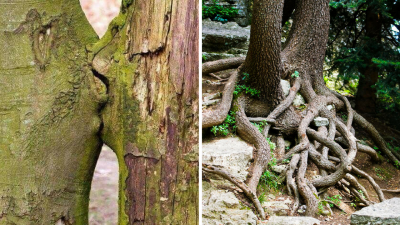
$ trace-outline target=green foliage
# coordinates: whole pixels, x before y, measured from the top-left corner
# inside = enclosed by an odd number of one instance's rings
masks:
[[[259,195],[258,199],[260,203],[261,204],[265,202],[266,200],[266,196],[264,192],[263,192]]]
[[[345,120],[345,123],[348,119],[348,116],[346,114],[342,114],[341,116],[344,122]]]
[[[207,59],[206,55],[202,54],[202,57],[203,61],[206,61]]]
[[[399,9],[399,5],[396,1],[380,0],[330,0],[330,6],[331,20],[329,38],[325,61],[326,69],[324,73],[324,79],[330,88],[334,80],[336,91],[348,95],[355,95],[357,90],[359,79],[372,67],[378,66],[379,74],[377,83],[372,86],[376,91],[378,98],[379,108],[391,111],[400,111],[400,93],[399,89],[400,81],[400,39],[399,33],[395,28],[400,29],[399,22],[400,17],[398,13]],[[383,24],[379,36],[381,41],[377,41],[374,37],[370,37],[366,36],[366,16],[367,8],[380,16]]]
[[[296,78],[299,77],[299,73],[300,72],[296,71],[291,75],[292,78]]]
[[[211,128],[211,132],[216,136],[219,135],[226,136],[230,133],[230,129],[234,134],[236,131],[236,126],[235,113],[234,111],[230,111],[227,116],[224,122],[225,123],[219,124],[221,125],[214,126]]]
[[[267,141],[270,147],[271,151],[275,149],[276,148],[276,144],[271,141],[270,138],[266,138]]]
[[[260,183],[264,185],[270,189],[278,191],[280,188],[282,184],[278,181],[278,177],[280,177],[273,172],[268,170],[267,170],[261,175],[260,179]]]
[[[400,169],[400,161],[396,161],[395,163],[395,167],[398,169]]]
[[[216,126],[214,126],[211,128],[211,132],[216,136],[219,135],[226,136],[230,133],[228,127],[229,129],[229,124],[224,123]]]
[[[247,82],[249,75],[248,73],[243,73],[243,78],[242,79],[243,81]]]
[[[237,85],[236,84],[235,89],[233,93],[236,98],[240,92],[241,93],[243,91],[247,94],[249,94],[254,97],[259,97],[260,93],[260,91],[253,88],[251,88],[245,85]]]
[[[360,6],[362,4],[366,2],[366,0],[343,0],[335,1],[331,0],[329,4],[330,7],[337,8],[341,7],[346,8],[356,8]]]
[[[231,21],[238,15],[238,9],[236,9],[232,7],[224,7],[223,5],[219,4],[219,0],[213,0],[211,5],[205,5],[203,0],[202,9],[202,18],[204,19],[209,18],[214,21],[218,21],[224,23]]]
[[[252,125],[253,125],[258,129],[260,133],[262,133],[264,126],[268,124],[267,123],[265,119],[264,121],[257,123],[252,123]]]
[[[335,195],[331,197],[327,197],[327,200],[329,200],[333,202],[338,205],[340,204],[340,199],[341,201],[342,197],[341,195]],[[334,207],[332,206],[334,205],[330,204],[331,207]]]
[[[260,91],[243,84],[241,85],[237,84],[233,93],[236,98],[240,93],[244,91],[247,94],[249,94],[254,97],[259,97]],[[250,75],[247,73],[243,73],[242,81],[246,83],[247,82]]]

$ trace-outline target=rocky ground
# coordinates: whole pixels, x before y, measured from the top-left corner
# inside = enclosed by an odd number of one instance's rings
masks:
[[[288,195],[285,184],[278,189],[264,189],[260,188],[258,196],[263,195],[262,206],[270,217],[270,221],[257,221],[254,208],[240,190],[228,182],[218,177],[205,174],[203,178],[203,189],[202,198],[203,210],[202,215],[204,224],[310,224],[341,225],[350,224],[352,214],[363,207],[353,205],[356,201],[342,189],[330,188],[327,192],[329,196],[341,195],[340,208],[334,207],[332,216],[318,216],[319,224],[312,220],[300,222],[300,217],[290,218],[286,221],[280,221],[285,218],[274,216],[287,216],[290,208],[293,204],[293,198]],[[253,159],[252,154],[253,148],[234,134],[230,134],[226,137],[216,136],[208,129],[203,131],[203,153],[202,157],[203,163],[207,163],[222,166],[232,174],[244,181],[248,167]],[[223,24],[203,19],[203,62],[246,55],[248,46],[250,27],[239,27],[234,21]],[[370,175],[382,189],[400,189],[400,171],[393,165],[385,160],[379,164],[373,163],[368,155],[358,152],[354,165]],[[224,86],[231,70],[214,73],[215,76],[203,75],[202,80],[202,92],[203,111],[213,109],[219,104]],[[377,129],[387,142],[399,147],[400,133],[393,124],[384,122],[386,117],[379,114],[375,115],[364,115]],[[359,179],[360,183],[364,186],[373,202],[380,202],[373,188],[366,179]],[[360,127],[355,126],[357,138],[366,144],[374,147],[373,143]],[[294,105],[300,114],[306,106],[302,97],[297,95]],[[317,167],[311,163],[306,176],[309,180],[318,175]],[[381,211],[393,215],[389,204],[378,206]],[[385,193],[385,198],[390,199],[398,197],[399,193]],[[287,81],[282,80],[281,85],[286,93],[290,87]],[[294,215],[302,217],[302,209]],[[315,124],[324,125],[324,121],[315,121]],[[400,219],[395,223],[381,223],[384,224],[400,224]],[[294,142],[288,144],[293,146]]]
[[[117,224],[118,218],[118,170],[119,172],[117,159],[112,150],[105,146],[103,148],[96,167],[92,183],[91,193],[90,194],[89,217],[89,225],[112,225]],[[97,33],[100,37],[104,35],[110,22],[119,12],[121,0],[80,0],[83,9],[89,21]]]

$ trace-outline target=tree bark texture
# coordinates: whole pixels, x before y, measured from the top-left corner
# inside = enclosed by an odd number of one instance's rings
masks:
[[[90,185],[94,169],[103,141],[115,151],[120,167],[119,224],[198,224],[198,23],[198,0],[163,1],[159,0],[123,0],[120,15],[112,21],[105,35],[100,41],[87,21],[80,7],[79,1],[55,0],[48,1],[0,0],[0,45],[3,53],[0,57],[0,161],[0,224],[87,224]]]
[[[95,79],[87,62],[85,45],[97,41],[97,36],[87,21],[78,1],[56,0],[40,0],[36,1],[20,0],[16,1],[0,0],[0,95],[0,224],[87,224],[90,186],[95,165],[102,143],[98,135],[101,121],[98,115],[102,99],[97,89]]]
[[[283,98],[283,92],[280,85],[281,63],[280,53],[281,49],[281,22],[283,10],[283,0],[274,1],[254,0],[249,50],[244,65],[244,72],[249,73],[249,85],[257,90],[261,91],[260,98],[272,107],[277,106]]]
[[[198,224],[198,115],[199,110],[198,93],[198,64],[199,60],[198,37],[198,1],[194,0],[161,1],[161,0],[140,0],[129,2],[125,1],[120,16],[126,22],[114,27],[117,31],[113,34],[113,28],[109,28],[109,32],[99,43],[103,46],[93,45],[94,67],[101,73],[108,84],[108,94],[109,100],[102,113],[104,128],[101,133],[104,142],[116,152],[120,167],[120,183],[119,216],[121,224]]]

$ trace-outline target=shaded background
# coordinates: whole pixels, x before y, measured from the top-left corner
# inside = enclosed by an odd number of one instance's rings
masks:
[[[106,225],[117,224],[118,218],[118,163],[115,155],[110,148],[104,146],[98,161],[93,178],[90,196],[89,215],[89,225]],[[108,25],[114,17],[118,15],[120,8],[121,0],[79,0],[89,22],[100,37],[103,36],[107,29]]]

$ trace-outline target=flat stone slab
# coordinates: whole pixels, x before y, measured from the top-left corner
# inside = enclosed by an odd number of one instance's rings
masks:
[[[312,217],[296,217],[278,216],[271,216],[269,220],[267,221],[259,221],[258,225],[259,224],[278,225],[320,225],[320,221],[319,220]]]
[[[203,51],[209,52],[212,51],[224,51],[228,50],[232,48],[247,49],[248,47],[248,42],[250,35],[250,26],[245,28],[241,27],[235,22],[229,22],[224,24],[207,19],[202,21],[202,41]]]
[[[351,225],[371,225],[375,224],[384,225],[389,225],[400,224],[400,198],[393,198],[388,200],[366,207],[352,214],[351,219]]]
[[[222,166],[234,176],[239,179],[243,181],[245,180],[248,173],[247,169],[249,166],[253,156],[253,147],[248,144],[244,141],[237,137],[229,137],[221,139],[210,142],[202,143],[202,157],[203,163]],[[226,183],[230,183],[228,180]]]
[[[316,117],[314,120],[314,122],[315,126],[319,127],[321,126],[325,126],[329,125],[329,120],[326,118],[320,117]]]

